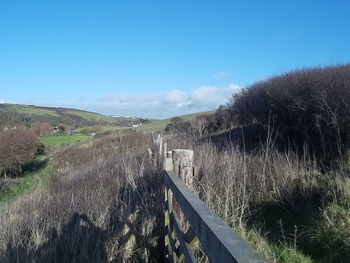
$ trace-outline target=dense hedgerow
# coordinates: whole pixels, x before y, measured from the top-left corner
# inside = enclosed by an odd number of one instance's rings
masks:
[[[16,130],[0,132],[0,177],[4,176],[3,177],[15,175],[21,172],[23,166],[32,161],[35,155],[41,147],[41,144],[39,140],[37,135],[32,131],[27,129],[16,129]]]
[[[289,144],[301,147],[306,143],[311,152],[325,159],[334,158],[346,152],[350,144],[350,65],[344,65],[340,66],[297,70],[260,82],[246,88],[241,92],[233,96],[232,101],[228,108],[231,113],[237,120],[239,124],[249,125],[254,124],[261,124],[266,127],[273,127],[283,140]]]

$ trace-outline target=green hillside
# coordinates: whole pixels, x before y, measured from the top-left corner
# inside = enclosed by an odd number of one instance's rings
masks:
[[[106,116],[101,114],[80,110],[64,108],[42,107],[31,105],[7,104],[0,104],[0,122],[4,123],[11,122],[19,122],[23,123],[30,124],[36,121],[43,122],[47,122],[52,125],[56,125],[63,123],[70,125],[81,126],[105,125],[112,126],[128,126],[132,124],[135,120],[134,119],[120,118],[115,118],[110,116]]]
[[[136,129],[147,132],[150,131],[163,131],[167,125],[171,122],[171,118],[160,120],[150,120],[141,118],[123,117],[122,116],[118,117],[106,116],[98,113],[74,109],[65,108],[43,107],[31,105],[9,104],[0,104],[0,123],[17,122],[28,124],[30,124],[36,121],[49,123],[54,126],[63,123],[79,127],[88,126],[101,125],[105,127],[104,130],[111,130],[130,129],[133,124],[139,124],[144,124]],[[196,116],[213,112],[214,111],[209,111],[176,116],[186,121],[192,121]]]
[[[161,120],[152,120],[149,122],[137,128],[143,131],[163,131],[167,125],[171,123],[171,119],[175,117],[180,118],[186,121],[191,121],[195,118],[200,115],[205,114],[213,113],[215,111],[206,111],[208,112],[203,112],[188,114],[184,115],[176,116],[169,118]]]

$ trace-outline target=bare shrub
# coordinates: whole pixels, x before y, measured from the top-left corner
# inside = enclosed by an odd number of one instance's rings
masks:
[[[165,127],[165,132],[168,133],[186,133],[190,132],[191,128],[191,124],[189,121],[185,121],[185,120],[179,117],[176,117],[172,118],[170,123]]]
[[[350,65],[342,66],[308,69],[293,71],[255,84],[245,89],[241,92],[233,96],[229,109],[233,115],[237,118],[240,124],[248,125],[258,123],[267,127],[272,123],[279,132],[280,137],[284,144],[295,144],[300,151],[306,142],[311,153],[317,154],[322,159],[333,159],[343,155],[347,150],[350,145]]]
[[[202,114],[196,117],[191,123],[192,131],[199,134],[199,136],[201,136],[211,134],[217,132],[221,132],[232,128],[234,123],[233,117],[230,112],[226,107],[227,106],[220,106],[216,112],[208,114]]]
[[[5,176],[3,177],[14,175],[20,173],[23,166],[24,165],[32,160],[40,147],[40,143],[38,139],[36,134],[32,131],[24,129],[17,129],[12,131],[0,132],[0,176]]]

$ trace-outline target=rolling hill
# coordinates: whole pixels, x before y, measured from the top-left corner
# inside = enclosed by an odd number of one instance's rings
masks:
[[[185,121],[191,121],[198,116],[204,114],[209,114],[215,112],[213,111],[209,111],[205,112],[201,112],[189,114],[182,115],[176,116],[169,118],[161,120],[151,120],[145,124],[139,127],[138,129],[145,131],[163,131],[167,125],[171,123],[172,118],[176,117],[179,118],[183,119]]]
[[[30,124],[36,121],[49,123],[52,125],[57,125],[61,123],[77,126],[77,127],[98,125],[121,126],[129,126],[136,122],[146,122],[146,120],[139,118],[115,117],[107,116],[92,112],[80,110],[64,108],[44,107],[30,105],[8,104],[0,104],[0,122],[4,123],[13,122],[19,122],[27,124]]]
[[[162,131],[170,123],[172,118],[170,118],[159,120],[128,117],[123,117],[121,116],[115,117],[103,115],[98,113],[81,110],[65,108],[45,107],[31,105],[9,104],[0,104],[0,123],[19,122],[27,124],[30,124],[37,121],[50,123],[51,125],[55,126],[62,123],[78,127],[98,125],[105,126],[105,130],[126,129],[130,129],[132,124],[139,124],[144,124],[136,129],[147,132],[152,131]],[[196,116],[213,112],[212,110],[207,112],[202,112],[183,115],[173,117],[178,117],[186,121],[192,121]]]

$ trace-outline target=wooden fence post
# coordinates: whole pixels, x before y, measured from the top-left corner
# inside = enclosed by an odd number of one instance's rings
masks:
[[[172,171],[174,170],[173,163],[172,155],[172,151],[168,151],[164,154],[166,154],[165,159],[165,170],[168,171]]]
[[[159,137],[159,152],[161,158],[163,154],[163,137]]]
[[[194,189],[193,180],[193,176],[194,176],[193,172],[194,152],[193,150],[183,149],[174,149],[172,153],[173,162],[174,166],[174,171],[177,176],[180,177],[183,182],[192,190]]]

